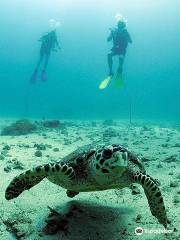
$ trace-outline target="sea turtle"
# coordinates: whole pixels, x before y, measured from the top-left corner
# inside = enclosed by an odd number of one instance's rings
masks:
[[[113,145],[103,146],[102,145],[95,147],[90,145],[80,148],[68,155],[59,162],[42,165],[27,171],[14,178],[7,188],[5,194],[5,198],[8,200],[18,197],[23,191],[29,189],[37,184],[45,178],[54,183],[66,189],[68,197],[73,197],[80,192],[100,191],[110,189],[120,189],[126,187],[130,187],[132,183],[139,183],[143,188],[149,204],[152,215],[158,219],[159,223],[164,225],[165,229],[167,226],[167,217],[163,199],[156,180],[155,180],[145,172],[143,165],[139,159],[126,148],[118,144],[111,144]]]

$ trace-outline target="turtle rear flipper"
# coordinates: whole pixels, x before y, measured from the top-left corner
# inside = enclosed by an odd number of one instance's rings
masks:
[[[67,166],[66,164],[62,164],[59,162],[60,163],[42,165],[27,171],[26,172],[21,174],[13,179],[7,188],[5,194],[5,199],[10,200],[19,196],[23,191],[28,190],[39,183],[40,182],[46,177],[58,174],[59,177],[63,177],[69,179],[73,176],[74,173],[72,168]]]
[[[163,224],[166,229],[168,220],[167,218],[166,211],[162,195],[161,194],[159,187],[158,188],[157,184],[153,178],[143,173],[139,172],[134,176],[135,182],[136,182],[142,185],[143,188],[147,198],[152,215],[155,216],[158,220],[160,224]]]

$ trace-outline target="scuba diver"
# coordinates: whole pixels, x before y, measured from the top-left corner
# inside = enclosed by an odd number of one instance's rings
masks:
[[[102,89],[106,88],[110,81],[113,77],[114,75],[112,67],[113,67],[113,58],[114,56],[118,56],[119,58],[119,64],[115,78],[115,82],[117,87],[120,87],[122,83],[123,61],[124,62],[127,47],[129,43],[132,43],[132,40],[126,28],[126,20],[123,19],[121,15],[117,14],[115,18],[117,19],[117,28],[111,29],[110,30],[110,34],[107,39],[108,42],[112,41],[113,42],[113,46],[111,50],[108,54],[108,61],[109,73],[107,78],[101,82],[99,88]]]
[[[49,22],[51,29],[51,31],[41,37],[39,40],[41,43],[40,52],[40,56],[39,60],[31,77],[30,81],[33,85],[36,81],[38,72],[40,66],[44,59],[44,61],[43,68],[41,72],[41,80],[44,81],[46,80],[46,71],[48,63],[50,57],[51,51],[56,51],[60,48],[58,40],[57,41],[56,29],[60,24],[61,23],[57,22],[53,19],[49,20]]]

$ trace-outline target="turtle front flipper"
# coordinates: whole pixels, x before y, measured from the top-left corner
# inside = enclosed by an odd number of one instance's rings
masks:
[[[40,182],[46,177],[50,177],[57,174],[61,177],[63,177],[69,179],[73,176],[74,172],[72,168],[67,166],[66,164],[62,164],[61,162],[57,162],[59,163],[42,165],[27,171],[14,178],[9,185],[6,190],[5,195],[6,200],[10,200],[19,196],[23,191],[28,190],[39,183]]]
[[[156,217],[158,219],[159,223],[164,225],[165,228],[167,228],[167,224],[168,220],[167,218],[166,211],[162,195],[158,186],[154,179],[148,175],[147,175],[143,173],[139,172],[135,174],[134,178],[136,183],[137,183],[141,184],[143,188],[147,198],[152,215]]]
[[[7,188],[5,194],[5,198],[8,200],[10,200],[19,196],[22,192],[31,188],[37,184],[41,181],[46,177],[46,172],[45,172],[43,167],[41,166],[37,166],[39,167],[34,168],[23,173],[13,179]]]

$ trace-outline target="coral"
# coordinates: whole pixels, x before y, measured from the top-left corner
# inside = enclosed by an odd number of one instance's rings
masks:
[[[174,204],[175,203],[179,203],[180,202],[180,198],[179,195],[175,195],[173,199]]]
[[[114,137],[118,137],[118,133],[112,128],[108,128],[103,132],[102,136],[103,138],[103,142],[107,144],[110,144],[110,140]]]
[[[53,235],[57,233],[57,232],[61,232],[64,233],[65,236],[69,235],[70,233],[68,229],[70,220],[79,212],[80,213],[82,213],[82,211],[76,204],[72,204],[72,205],[68,207],[64,213],[60,213],[50,207],[47,207],[50,209],[50,213],[47,220],[46,221],[46,225],[43,230],[43,233],[46,235]]]
[[[68,224],[69,222],[67,216],[63,214],[61,214],[49,207],[50,211],[50,213],[47,220],[46,221],[47,225],[44,227],[43,232],[46,235],[53,235],[57,233],[58,231],[62,231],[67,237],[68,231]]]
[[[5,224],[7,231],[11,233],[13,237],[13,239],[27,239],[32,233],[33,232],[32,221],[27,215],[23,215],[19,213],[20,214],[14,214],[8,217],[8,218],[3,220],[4,225]]]
[[[6,127],[2,129],[1,135],[4,136],[12,136],[25,135],[33,132],[37,129],[36,125],[32,123],[29,120],[25,119],[21,119],[23,120],[19,120],[14,123],[13,123],[9,126]]]
[[[59,148],[55,147],[57,148],[53,148],[54,153],[55,152],[59,152]]]
[[[1,154],[0,155],[0,160],[4,160],[5,158],[5,156]]]
[[[178,187],[179,184],[178,181],[170,181],[170,187]]]
[[[34,144],[34,148],[36,148],[38,150],[46,150],[46,145],[42,143],[40,144]]]
[[[48,128],[55,128],[59,127],[60,123],[60,121],[58,120],[51,120],[47,121],[45,121],[41,124],[45,127]]]
[[[173,154],[171,155],[167,157],[166,157],[164,161],[169,163],[172,162],[176,162],[177,160],[177,155],[175,154]]]
[[[103,123],[104,126],[111,126],[116,125],[114,121],[110,119],[106,119],[108,120],[104,120]]]
[[[38,157],[42,157],[42,152],[39,150],[38,149],[35,153],[35,156]]]
[[[17,159],[15,158],[13,159],[8,161],[6,167],[5,166],[4,171],[8,173],[9,172],[13,170],[14,169],[23,170],[24,169],[24,165]]]
[[[3,150],[10,150],[12,148],[8,145],[5,145],[3,148]]]

